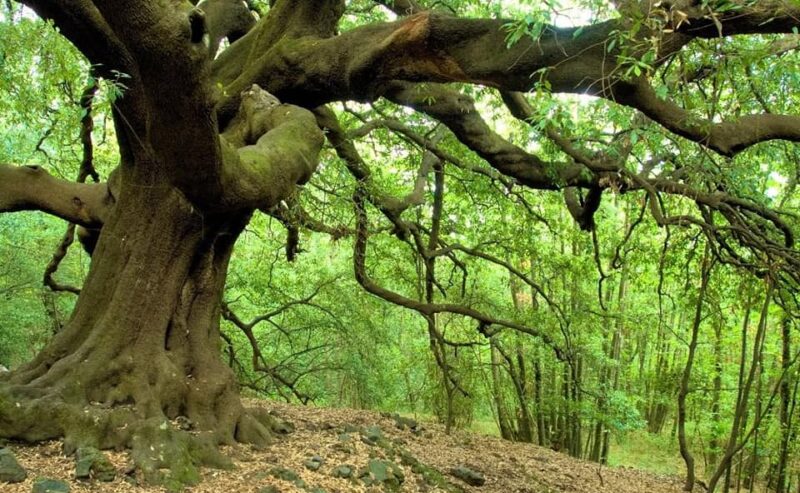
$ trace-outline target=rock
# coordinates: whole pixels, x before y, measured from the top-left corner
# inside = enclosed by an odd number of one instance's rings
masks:
[[[362,430],[361,433],[362,437],[361,438],[362,442],[369,445],[377,445],[381,443],[384,437],[381,428],[377,426],[371,426]]]
[[[188,417],[184,416],[179,416],[175,419],[176,425],[177,423],[178,428],[184,431],[189,431],[194,429],[194,424]]]
[[[405,479],[403,472],[397,465],[392,462],[376,459],[372,459],[365,468],[360,471],[359,476],[366,486],[381,485],[390,490],[397,490]]]
[[[9,369],[3,365],[0,364],[0,374],[7,373],[9,372]]]
[[[104,482],[110,482],[114,480],[116,476],[116,470],[114,466],[101,451],[92,447],[80,447],[76,453],[76,468],[75,477],[78,479],[88,479],[91,477]]]
[[[68,483],[64,481],[45,478],[40,478],[35,480],[32,491],[32,493],[70,493],[70,487]]]
[[[300,478],[297,473],[289,469],[281,467],[278,467],[271,469],[269,474],[274,477],[284,480],[292,482],[299,480]]]
[[[412,456],[407,452],[401,452],[401,463],[405,465],[410,465],[412,472],[421,476],[422,484],[434,487],[436,491],[443,491],[449,493],[464,493],[463,488],[451,482],[438,470],[430,466],[424,464]]]
[[[319,456],[314,456],[307,460],[306,460],[304,464],[306,468],[312,471],[318,471],[324,463],[324,459]]]
[[[412,431],[419,430],[419,425],[417,421],[413,419],[400,416],[398,413],[390,414],[391,419],[393,419],[395,423],[395,427],[401,430],[405,430],[407,428]]]
[[[355,448],[351,445],[344,443],[340,442],[340,443],[333,444],[332,449],[336,451],[351,455],[355,453]]]
[[[454,476],[468,484],[472,486],[483,486],[485,483],[485,478],[482,473],[473,470],[465,466],[459,466],[451,469],[450,473]]]
[[[297,473],[289,469],[281,467],[277,467],[270,470],[269,474],[274,477],[280,479],[290,482],[294,483],[297,487],[301,488],[305,488],[306,484],[304,480],[301,479]]]
[[[408,452],[404,450],[401,450],[400,453],[401,464],[407,466],[415,466],[419,464],[419,460],[413,456]]]
[[[0,483],[18,483],[24,481],[27,477],[27,472],[20,466],[11,450],[6,448],[0,449]]]
[[[348,479],[352,477],[354,471],[354,467],[350,465],[340,465],[335,468],[332,473],[332,477],[339,478]]]
[[[275,419],[271,426],[272,431],[279,434],[286,435],[294,432],[295,428],[293,424],[287,421],[275,418]]]

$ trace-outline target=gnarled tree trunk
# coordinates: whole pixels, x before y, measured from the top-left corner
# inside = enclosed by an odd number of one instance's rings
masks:
[[[193,465],[190,456],[201,457],[200,462],[222,463],[209,446],[241,440],[263,445],[271,437],[267,421],[254,419],[242,408],[234,375],[220,358],[219,326],[221,294],[233,245],[250,216],[245,212],[218,217],[202,216],[175,187],[145,184],[150,177],[124,176],[116,207],[103,228],[88,277],[70,322],[32,362],[11,374],[0,388],[0,436],[34,441],[64,437],[67,450],[86,445],[103,448],[134,447],[136,458],[147,474],[155,475],[160,467],[173,467],[173,476],[182,481],[191,478]],[[180,416],[188,418],[196,430],[203,432],[191,439],[186,435],[186,447],[181,454],[155,459],[145,452],[150,446],[164,447],[175,439],[173,427],[164,423]],[[157,481],[169,478],[150,477]]]
[[[132,449],[134,460],[149,482],[178,486],[198,481],[198,465],[224,466],[230,463],[217,451],[217,446],[238,441],[263,445],[270,440],[272,421],[264,411],[244,410],[233,373],[221,360],[219,324],[222,292],[234,243],[256,209],[268,210],[287,197],[314,172],[323,138],[312,112],[282,103],[254,84],[236,96],[240,104],[220,135],[215,106],[218,99],[209,83],[207,50],[194,32],[196,10],[187,15],[179,3],[153,5],[139,12],[137,3],[114,5],[97,2],[107,24],[87,12],[83,23],[59,11],[52,16],[83,52],[104,71],[123,71],[130,79],[124,95],[113,105],[121,162],[106,184],[69,184],[54,178],[41,169],[0,165],[0,210],[41,209],[100,233],[93,252],[91,269],[69,322],[32,362],[0,379],[0,437],[34,441],[63,437],[67,454],[82,446]],[[168,72],[161,66],[167,58],[172,63]],[[82,37],[94,33],[94,45]],[[44,4],[39,13],[52,14]],[[148,35],[159,43],[147,43]]]

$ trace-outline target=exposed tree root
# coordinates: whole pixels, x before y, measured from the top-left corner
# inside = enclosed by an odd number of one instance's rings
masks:
[[[234,423],[233,429],[194,429],[192,418],[183,416],[170,419],[165,415],[144,417],[134,404],[120,404],[111,406],[95,403],[70,403],[61,396],[29,386],[18,386],[0,383],[0,437],[32,442],[54,439],[63,439],[65,455],[73,455],[80,447],[92,447],[100,449],[130,449],[133,464],[146,483],[161,485],[172,491],[197,483],[200,479],[199,468],[204,467],[227,469],[232,467],[232,462],[219,451],[218,445],[230,442],[226,438],[232,435],[236,441],[262,447],[272,442],[275,430],[284,430],[286,426],[261,409],[248,410],[242,407],[237,398],[236,404],[220,410],[226,417],[220,421]]]

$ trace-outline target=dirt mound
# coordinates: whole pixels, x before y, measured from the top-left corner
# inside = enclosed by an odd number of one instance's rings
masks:
[[[527,444],[512,443],[496,438],[461,432],[445,435],[440,426],[373,412],[344,409],[324,409],[253,400],[248,405],[265,407],[279,417],[293,424],[295,430],[264,450],[243,446],[228,447],[223,450],[234,460],[235,468],[231,470],[203,469],[203,482],[189,490],[196,493],[355,492],[487,492],[573,493],[594,492],[623,493],[628,492],[681,493],[680,479],[672,477],[662,477],[633,469],[601,467],[594,463],[576,460],[550,450]],[[68,481],[72,492],[161,492],[163,488],[138,486],[136,475],[127,475],[129,459],[126,453],[108,452],[108,456],[118,473],[112,482],[75,480],[75,459],[62,456],[60,443],[53,442],[35,446],[9,444],[19,462],[28,472],[28,478],[22,484],[0,484],[2,493],[30,493],[36,480],[43,477]]]

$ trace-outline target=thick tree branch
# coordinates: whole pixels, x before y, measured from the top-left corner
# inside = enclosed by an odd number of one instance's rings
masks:
[[[699,38],[714,38],[725,36],[748,34],[790,33],[800,20],[800,6],[795,2],[787,0],[761,0],[757,1],[743,0],[734,0],[727,2],[725,12],[714,12],[713,3],[699,2],[692,0],[676,0],[672,6],[671,11],[681,11],[686,18],[686,22],[681,23],[677,28],[680,33]]]
[[[581,172],[587,169],[582,165],[563,162],[547,162],[504,139],[491,129],[478,112],[471,98],[440,85],[430,84],[422,88],[406,83],[393,83],[384,96],[394,102],[420,111],[445,124],[461,142],[474,151],[500,173],[516,180],[520,183],[536,189],[556,189],[568,184],[581,184],[588,185],[592,183],[592,176]]]
[[[221,137],[225,154],[222,180],[225,191],[224,207],[231,209],[257,208],[265,211],[289,196],[297,184],[304,184],[316,169],[323,141],[323,137],[312,114],[307,110],[294,106],[281,104],[271,95],[254,85],[244,96],[239,114]]]
[[[526,91],[538,83],[541,70],[554,92],[588,93],[606,96],[615,76],[617,51],[606,48],[614,33],[625,28],[624,23],[611,21],[583,27],[577,36],[577,29],[545,26],[539,39],[522,39],[509,47],[506,40],[508,19],[461,19],[427,10],[393,23],[375,24],[355,29],[334,38],[322,39],[310,37],[278,40],[270,46],[259,45],[261,56],[247,71],[233,73],[225,66],[235,62],[235,56],[216,64],[214,78],[228,88],[228,94],[235,94],[255,81],[289,102],[301,94],[313,104],[346,99],[372,99],[382,92],[382,86],[392,80],[477,83],[507,90]],[[783,8],[770,1],[771,9],[756,7],[714,17],[715,21],[709,20],[708,12],[699,12],[690,20],[698,27],[679,33],[664,33],[661,38],[662,48],[665,53],[673,52],[695,37],[708,34],[705,26],[723,25],[725,34],[789,32],[800,24],[795,7]],[[249,41],[238,48],[243,53],[247,53]],[[646,31],[642,36],[656,34]]]
[[[546,25],[539,39],[522,39],[508,47],[506,41],[505,20],[463,19],[426,11],[392,23],[368,25],[328,39],[309,36],[297,39],[282,38],[264,49],[248,70],[232,73],[225,66],[236,63],[235,57],[215,66],[214,79],[225,86],[228,95],[222,99],[219,108],[225,116],[237,102],[237,93],[255,81],[287,101],[310,105],[345,99],[370,100],[392,91],[394,81],[459,82],[481,84],[513,91],[527,91],[544,79],[553,92],[593,94],[641,109],[655,120],[661,106],[643,94],[633,98],[628,92],[643,90],[625,81],[617,60],[620,48],[609,49],[611,41],[618,44],[614,34],[625,29],[625,21],[611,21],[583,27],[580,32]],[[643,41],[649,36],[660,35],[661,51],[657,64],[664,63],[667,54],[675,52],[694,38],[709,36],[708,26],[714,26],[718,35],[789,32],[800,24],[796,8],[776,2],[753,6],[743,4],[739,9],[719,14],[706,10],[690,10],[680,32],[661,32],[655,25],[641,33],[642,43],[625,48],[627,57],[641,55],[649,44]],[[728,155],[754,143],[773,138],[796,139],[796,117],[746,118],[734,125],[721,124],[710,139],[702,126],[678,126],[682,114],[673,119],[667,115],[667,128]]]
[[[96,67],[99,74],[112,79],[114,70],[124,73],[131,74],[135,72],[133,59],[128,50],[113,31],[94,4],[88,0],[25,0],[21,2],[31,8],[42,18],[52,20],[63,35],[73,43]]]
[[[93,228],[100,227],[106,219],[114,200],[105,183],[93,184],[75,183],[53,177],[42,168],[37,166],[16,166],[0,164],[0,212],[10,212],[26,210],[39,210],[59,217],[82,226]]]
[[[755,144],[776,139],[782,139],[796,142],[800,140],[800,117],[796,116],[769,114],[749,115],[733,120],[717,123],[695,116],[667,99],[660,99],[644,77],[634,81],[616,84],[613,91],[617,102],[638,109],[648,117],[670,131],[683,137],[701,144],[725,156],[732,156]]]

